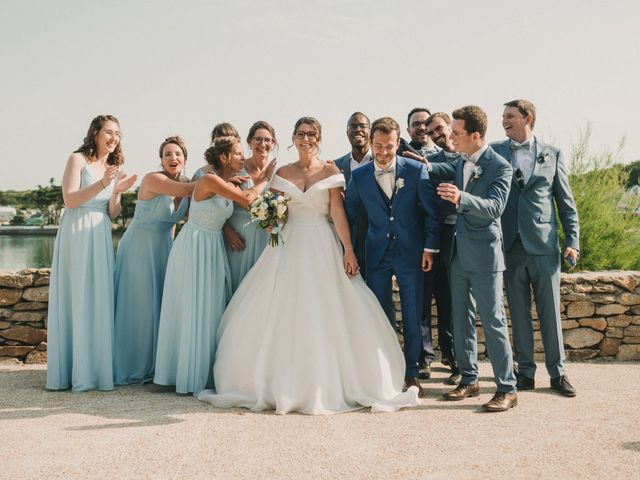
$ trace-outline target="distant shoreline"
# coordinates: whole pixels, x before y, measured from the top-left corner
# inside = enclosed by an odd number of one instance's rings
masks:
[[[0,226],[0,235],[31,235],[56,236],[58,229],[58,225],[50,225],[48,226]]]

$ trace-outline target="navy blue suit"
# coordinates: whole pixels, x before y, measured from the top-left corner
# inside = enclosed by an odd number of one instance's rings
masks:
[[[424,248],[439,250],[439,224],[437,218],[437,198],[424,164],[402,157],[396,156],[395,188],[392,197],[388,199],[376,181],[373,162],[352,171],[345,198],[345,209],[351,223],[364,208],[368,219],[368,227],[365,245],[365,259],[367,266],[367,283],[382,305],[389,294],[391,277],[395,274],[400,293],[404,333],[406,376],[417,377],[421,347],[421,330],[423,283],[421,264]]]

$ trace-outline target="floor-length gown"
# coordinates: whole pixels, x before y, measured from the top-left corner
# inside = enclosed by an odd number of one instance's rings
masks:
[[[176,209],[172,196],[158,195],[151,199],[137,201],[133,219],[118,245],[115,268],[115,318],[114,341],[114,383],[118,385],[129,384],[139,384],[153,380],[162,294],[167,263],[173,240],[173,227],[186,213],[188,206],[188,199],[184,197]]]
[[[115,180],[94,197],[77,208],[65,208],[55,240],[50,283],[47,326],[48,330],[48,363],[46,388],[52,390],[71,389],[75,392],[94,390],[111,390],[113,386],[112,351],[114,311],[114,299],[113,276],[114,270],[111,222],[108,213],[108,204],[115,184]],[[81,172],[81,188],[85,188],[100,180],[85,165]]]
[[[329,188],[344,187],[344,177],[337,173],[313,185],[304,193],[290,182],[276,175],[271,186],[291,196],[288,222],[282,231],[282,246],[268,247],[247,275],[232,299],[220,323],[218,347],[214,370],[217,391],[203,391],[198,398],[219,407],[244,407],[256,411],[272,409],[281,414],[295,411],[307,414],[328,414],[349,411],[371,406],[375,410],[391,410],[417,404],[417,388],[402,393],[405,365],[397,337],[381,307],[360,276],[351,279],[344,273],[342,249],[329,220]]]
[[[264,230],[257,228],[257,221],[253,221],[247,209],[240,206],[234,203],[234,210],[232,215],[229,219],[228,224],[245,239],[245,248],[240,251],[234,251],[226,244],[228,258],[231,271],[232,287],[232,291],[235,292],[247,273],[254,265],[266,246],[268,241],[268,235]],[[244,190],[253,186],[253,182],[250,178],[241,188]],[[239,175],[248,175],[245,169]]]
[[[230,272],[222,234],[222,227],[233,211],[232,201],[216,195],[201,201],[192,200],[188,221],[177,236],[169,256],[163,293],[155,370],[154,383],[165,385],[175,385],[176,392],[197,394],[205,388],[213,388],[212,368],[217,344],[216,334],[219,321],[231,296]]]

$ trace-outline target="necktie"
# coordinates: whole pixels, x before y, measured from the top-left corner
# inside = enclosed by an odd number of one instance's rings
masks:
[[[378,177],[382,176],[386,174],[392,174],[395,172],[395,168],[393,167],[391,167],[387,169],[376,170],[375,172],[375,176]]]

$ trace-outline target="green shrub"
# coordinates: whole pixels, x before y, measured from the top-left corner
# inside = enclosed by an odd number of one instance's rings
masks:
[[[577,145],[573,148],[568,164],[570,175],[570,182],[579,215],[580,233],[580,250],[581,258],[576,269],[593,271],[613,269],[640,270],[640,217],[634,217],[631,210],[624,210],[619,207],[620,201],[624,194],[629,175],[624,166],[615,163],[624,142],[620,142],[620,147],[616,153],[605,151],[595,154],[588,151],[591,129],[588,125]],[[564,236],[561,231],[561,244]]]

